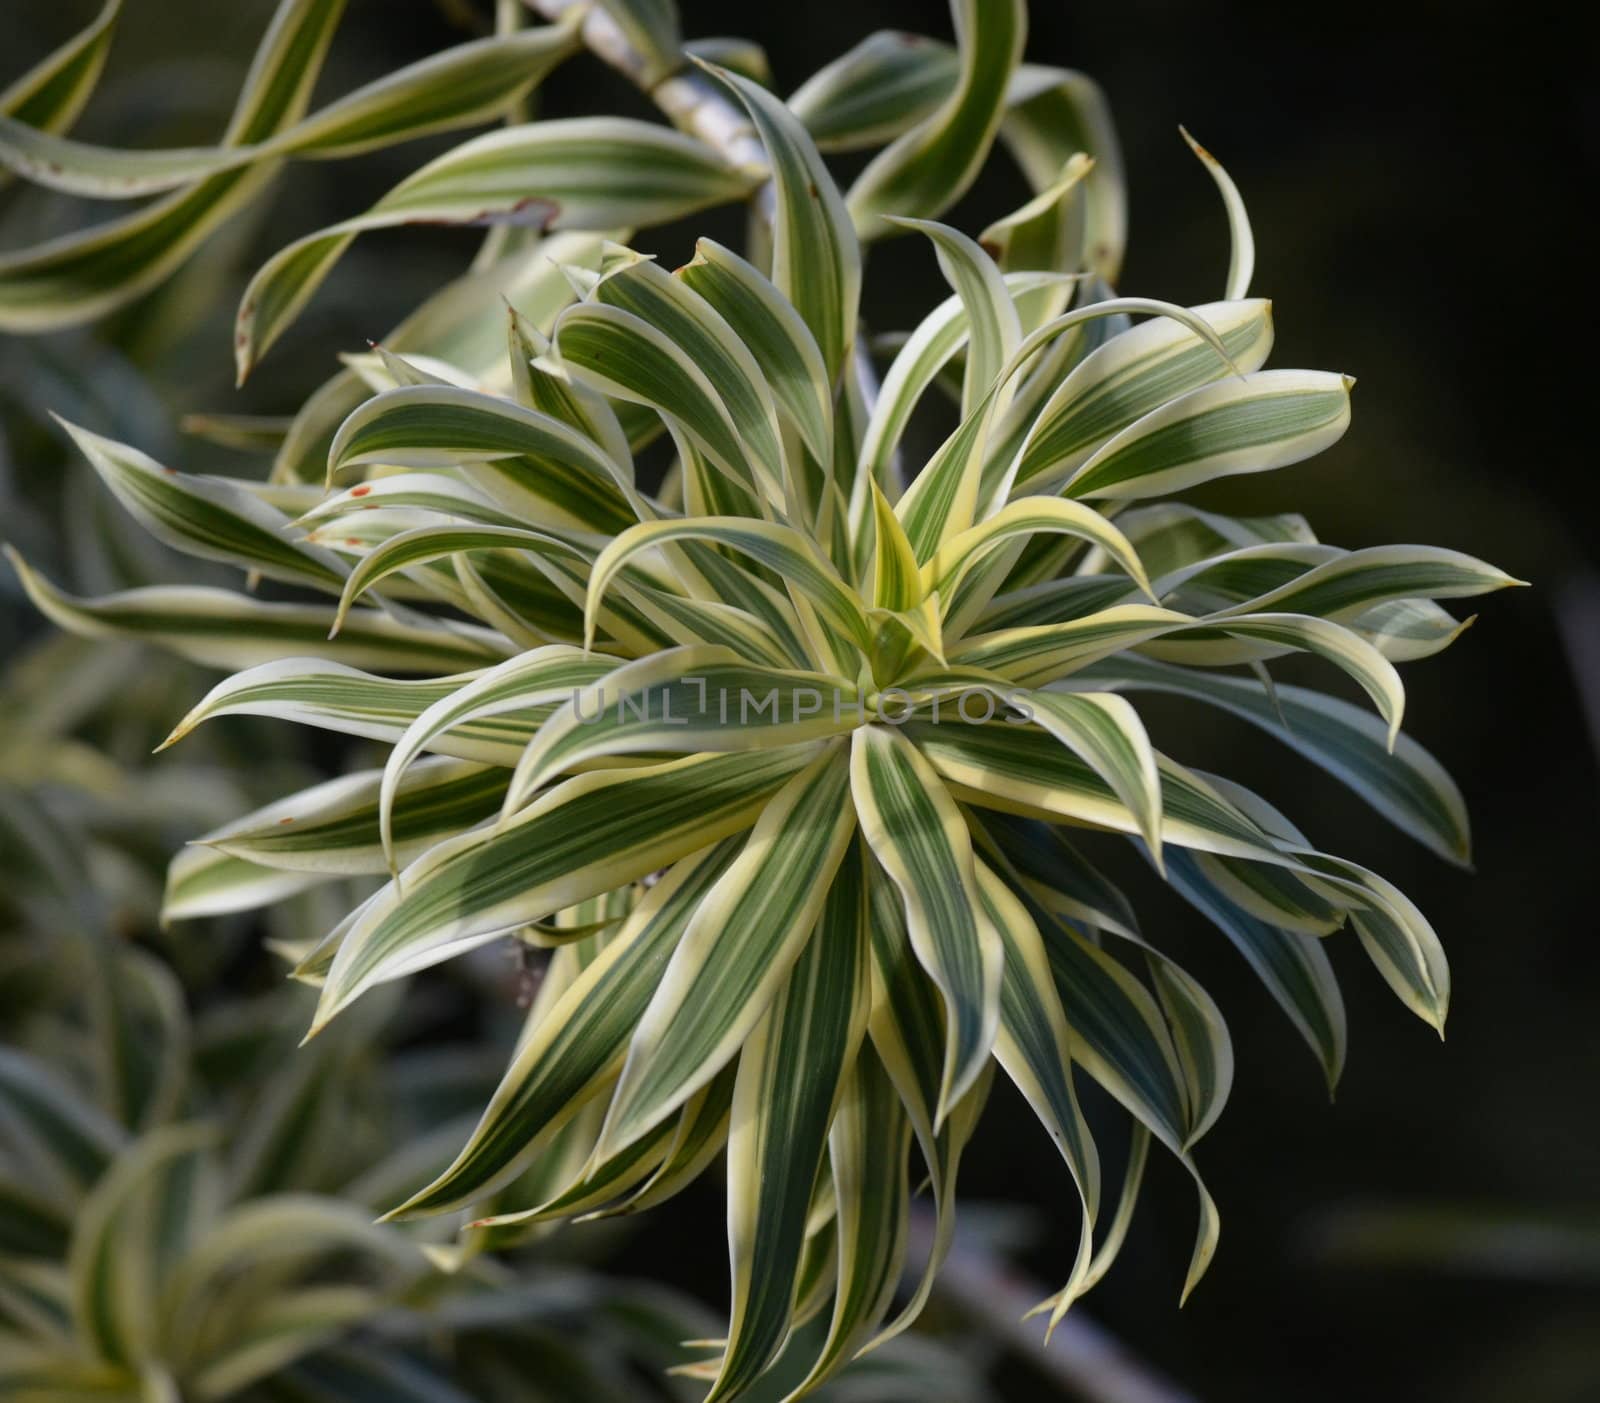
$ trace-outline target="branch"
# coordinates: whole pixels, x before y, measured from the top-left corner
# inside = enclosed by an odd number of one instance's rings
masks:
[[[1048,1292],[979,1244],[965,1240],[960,1232],[937,1278],[936,1293],[944,1301],[1056,1383],[1090,1403],[1195,1403],[1195,1398],[1133,1355],[1122,1342],[1079,1312],[1068,1313],[1046,1344],[1041,1326],[1024,1321],[1023,1315]],[[910,1262],[925,1261],[934,1234],[931,1214],[919,1208],[913,1215]]]
[[[705,142],[735,166],[766,169],[766,153],[746,113],[711,78],[687,63],[661,79],[652,82],[650,58],[640,51],[606,11],[591,0],[523,0],[528,7],[549,21],[556,21],[575,8],[586,9],[579,36],[588,49],[644,92],[678,129]]]

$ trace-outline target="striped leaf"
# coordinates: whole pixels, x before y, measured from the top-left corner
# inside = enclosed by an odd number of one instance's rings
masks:
[[[1085,358],[1055,389],[1030,425],[1015,474],[1016,490],[1045,491],[1067,478],[1106,440],[1175,397],[1224,377],[1228,368],[1204,341],[1182,325],[1165,319],[1146,322],[1112,338]],[[1205,304],[1192,310],[1215,329],[1229,357],[1242,372],[1259,371],[1270,351],[1273,338],[1270,303],[1258,300]]]
[[[891,214],[933,219],[962,195],[984,161],[1004,115],[1007,90],[1020,59],[1027,30],[1026,6],[1017,0],[951,0],[961,66],[956,87],[934,112],[875,157],[849,190],[849,215],[866,240],[886,234],[884,216]]]
[[[776,209],[772,222],[771,277],[776,288],[791,302],[811,332],[821,352],[830,386],[836,384],[855,337],[861,282],[861,259],[853,219],[809,136],[789,108],[757,84],[729,72],[711,70],[730,87],[746,109],[767,152]]]
[[[839,58],[817,72],[792,94],[787,103],[822,151],[846,151],[887,144],[936,110],[959,80],[961,64],[953,48],[918,35],[881,30],[867,37]]]
[[[392,869],[386,851],[407,862],[439,841],[486,821],[499,811],[508,777],[504,770],[451,759],[439,759],[417,767],[398,785],[388,808],[388,844],[379,827],[381,771],[371,770],[348,775],[290,795],[206,835],[200,842],[246,861],[271,868],[334,875],[380,874]]]
[[[1058,1294],[1052,1320],[1058,1320],[1083,1288],[1092,1257],[1093,1231],[1099,1207],[1099,1160],[1091,1134],[1078,1104],[1072,1081],[1068,1025],[1053,983],[1043,941],[1025,907],[990,868],[979,861],[976,869],[983,914],[1005,951],[995,1057],[1024,1096],[1062,1156],[1077,1188],[1082,1212],[1078,1250],[1068,1282]]]
[[[962,416],[970,415],[1017,349],[1022,337],[1020,318],[995,260],[973,240],[948,226],[929,220],[889,216],[889,222],[897,227],[919,230],[934,243],[941,272],[959,297],[967,315],[968,344],[961,402]],[[994,413],[1004,413],[1004,398],[996,404]]]
[[[694,258],[674,273],[724,318],[756,361],[780,412],[800,435],[811,456],[824,465],[832,463],[833,410],[829,376],[814,336],[792,303],[762,273],[737,254],[710,239],[698,239]]]
[[[981,609],[999,580],[996,576],[1015,554],[1015,547],[1038,535],[1059,534],[1089,542],[1105,552],[1149,597],[1155,598],[1148,576],[1135,548],[1112,521],[1084,504],[1051,497],[1028,497],[1009,503],[987,519],[945,543],[923,569],[924,589],[940,593],[952,629],[958,629]],[[989,562],[989,585],[963,591],[968,576]],[[992,559],[996,552],[1004,552],[996,563]]]
[[[649,305],[656,321],[649,321],[622,306],[584,302],[564,313],[555,326],[554,349],[561,364],[606,395],[649,406],[689,435],[717,468],[744,489],[781,503],[784,493],[775,411],[752,357],[702,299],[703,316],[693,317],[664,297]],[[692,294],[658,270],[653,270],[686,303]],[[749,442],[752,436],[769,446],[764,456]],[[642,275],[632,281],[636,286],[648,280]],[[627,282],[615,295],[625,297]]]
[[[517,1050],[469,1142],[441,1177],[399,1208],[395,1217],[455,1207],[488,1193],[511,1176],[572,1115],[620,1071],[629,1040],[692,916],[740,851],[737,840],[710,849],[706,855],[677,864],[644,897],[612,941],[535,1024]]]
[[[1105,781],[1138,822],[1140,832],[1158,865],[1161,861],[1162,789],[1156,754],[1138,714],[1130,704],[1112,694],[1087,692],[1061,693],[1030,691],[1015,699],[1031,711],[1034,721],[1087,763],[1091,769]]]
[[[152,535],[186,554],[233,565],[273,578],[335,591],[343,584],[344,568],[330,551],[293,541],[285,535],[288,517],[225,479],[197,477],[166,468],[141,451],[60,421],[106,485]]]
[[[754,751],[824,739],[854,728],[862,711],[857,690],[828,675],[758,667],[719,647],[688,647],[669,650],[618,668],[579,692],[577,688],[541,728],[518,762],[506,799],[507,813],[518,807],[553,776],[605,756],[651,753],[675,754]]]
[[[230,714],[270,716],[377,740],[398,741],[422,715],[490,674],[460,674],[437,679],[400,681],[371,675],[338,663],[292,657],[243,671],[219,684],[182,719],[163,745],[173,745],[204,721]],[[553,704],[553,696],[544,703],[530,701],[523,715],[495,713],[456,727],[433,747],[448,755],[511,767]],[[555,655],[542,654],[536,666],[552,666],[555,687],[560,692],[600,674],[611,659],[585,664],[576,649],[563,649]],[[502,670],[521,662],[521,657],[502,665]]]
[[[1259,371],[1192,391],[1144,415],[1090,456],[1060,490],[1075,498],[1100,497],[1125,500],[1169,494],[1221,477],[1277,469],[1315,455],[1340,439],[1348,426],[1350,379],[1332,373],[1281,370]]]
[[[196,1161],[215,1143],[216,1128],[193,1122],[154,1130],[118,1159],[85,1199],[74,1224],[67,1265],[75,1330],[101,1359],[130,1366],[141,1362],[151,1354],[156,1337],[156,1273],[162,1252],[173,1252],[194,1229],[193,1215],[203,1210],[205,1195],[195,1193]],[[168,1239],[159,1243],[155,1235],[158,1221]]]
[[[629,465],[619,464],[585,436],[557,419],[498,397],[447,386],[424,385],[400,388],[371,398],[345,420],[329,448],[329,479],[352,468],[379,464],[427,469],[449,468],[460,464],[484,466],[468,471],[468,480],[495,503],[519,516],[518,523],[590,534],[615,533],[638,519]]]
[[[1035,191],[1046,191],[1066,162],[1081,152],[1093,162],[1084,179],[1082,254],[1086,267],[1107,283],[1117,283],[1125,250],[1127,226],[1127,198],[1121,151],[1105,95],[1095,80],[1075,70],[1024,64],[1014,78],[1008,96],[1010,107],[1002,128],[1002,138]]]
[[[1125,895],[1090,864],[1057,828],[1045,823],[989,810],[981,815],[981,828],[993,835],[988,850],[1003,853],[1005,869],[1017,890],[1053,918],[1096,931],[1105,931],[1132,939],[1138,937],[1139,922]]]
[[[695,757],[643,769],[606,771],[565,781],[498,829],[472,832],[436,845],[382,890],[345,937],[324,984],[313,1032],[370,987],[440,962],[589,897],[627,883],[752,824],[772,793],[809,760],[809,746],[760,754]]]
[[[845,1082],[829,1134],[829,1165],[838,1203],[836,1225],[838,1260],[834,1303],[827,1336],[808,1376],[787,1398],[796,1400],[846,1367],[890,1308],[906,1254],[910,1223],[910,1187],[906,1167],[911,1127],[893,1084],[876,1054],[863,1048]]]
[[[181,851],[169,864],[159,917],[164,926],[176,921],[256,909],[292,897],[324,880],[319,874],[287,871],[265,867],[215,850],[191,846]]]
[[[790,527],[735,517],[703,517],[646,523],[631,528],[612,541],[596,559],[589,579],[586,612],[591,639],[594,611],[612,580],[633,555],[674,541],[691,540],[726,545],[777,573],[793,592],[815,607],[827,621],[866,647],[871,633],[861,604],[812,540]]]
[[[1137,313],[1169,317],[1196,332],[1227,362],[1228,358],[1214,329],[1187,310],[1172,304],[1137,298],[1117,298],[1097,302],[1062,314],[1029,333],[1007,361],[981,401],[946,440],[897,505],[897,512],[922,561],[928,559],[948,538],[970,527],[976,520],[982,498],[1010,489],[1005,480],[984,491],[985,468],[991,423],[1013,377],[1037,355],[1074,329],[1095,321]]]
[[[614,250],[591,297],[594,302],[630,313],[664,335],[686,361],[706,378],[731,420],[752,479],[770,498],[775,492],[782,501],[786,488],[791,511],[798,505],[794,475],[782,445],[775,397],[760,364],[735,327],[685,279],[670,274],[630,250]],[[690,422],[684,404],[665,393],[649,397],[652,406]],[[601,367],[592,356],[581,363],[592,373]],[[608,381],[616,375],[614,364],[608,363],[602,371]],[[558,341],[569,316],[557,323]]]
[[[853,848],[834,878],[815,930],[741,1052],[729,1143],[729,1234],[733,1280],[729,1337],[721,1370],[707,1399],[733,1397],[755,1380],[782,1349],[803,1293],[801,1263],[813,1185],[827,1149],[830,1121],[863,1036],[869,1001],[866,923],[866,889],[860,849]]]
[[[1303,613],[1341,620],[1356,618],[1377,605],[1416,596],[1432,599],[1467,597],[1524,584],[1487,563],[1458,552],[1421,546],[1387,546],[1347,552],[1296,574],[1291,580],[1234,607],[1230,613],[1270,611]],[[1210,570],[1189,580],[1208,578]]]
[[[97,16],[86,27],[0,91],[0,116],[43,132],[58,133],[71,129],[99,81],[121,11],[123,0],[107,0]]]
[[[834,743],[795,776],[768,802],[737,861],[705,898],[686,931],[635,1034],[596,1151],[597,1158],[631,1144],[708,1082],[736,1053],[776,995],[812,933],[853,832],[856,819],[848,800],[849,773],[843,751]],[[689,797],[698,810],[707,808],[705,787],[697,783]],[[695,1017],[683,1016],[692,1001]]]
[[[380,668],[403,672],[447,672],[487,665],[504,657],[504,644],[487,631],[459,625],[448,631],[411,624],[368,610],[354,611],[346,620],[337,639],[328,638],[335,610],[320,606],[266,603],[219,589],[154,585],[88,600],[66,594],[34,571],[8,546],[5,551],[35,607],[65,630],[90,638],[125,638],[153,644],[205,665],[220,668],[245,668],[296,653],[356,667]]]
[[[885,375],[870,414],[859,451],[856,473],[857,492],[865,492],[864,478],[888,487],[886,478],[902,436],[925,393],[967,341],[970,331],[966,310],[958,296],[952,295],[927,314],[901,346]],[[1039,272],[1005,275],[1007,291],[1015,299],[1052,283],[1052,278]]]
[[[1302,650],[1337,665],[1363,687],[1388,725],[1387,744],[1392,749],[1404,711],[1404,690],[1396,669],[1374,647],[1352,631],[1328,620],[1293,614],[1214,615],[1202,620],[1151,606],[1129,605],[1116,607],[1067,623],[989,633],[952,648],[948,657],[955,668],[984,668],[1016,683],[1036,686],[1057,681],[1111,654],[1139,646],[1201,666],[1223,666]],[[1182,642],[1184,634],[1193,636],[1194,643]]]
[[[1392,752],[1385,750],[1386,728],[1368,713],[1350,703],[1304,688],[1277,684],[1270,695],[1258,681],[1172,666],[1132,656],[1101,663],[1079,674],[1081,680],[1122,690],[1161,690],[1222,707],[1272,735],[1340,779],[1398,827],[1448,860],[1464,866],[1470,861],[1470,833],[1465,805],[1457,786],[1434,757],[1408,735],[1399,736]]]
[[[338,159],[433,133],[487,121],[507,110],[556,64],[578,48],[570,23],[461,44],[384,76],[257,144],[165,150],[129,150],[90,145],[39,132],[0,114],[0,162],[32,181],[71,194],[103,199],[128,199],[169,190],[244,166],[291,155]]]
[[[363,231],[415,223],[470,225],[510,222],[542,229],[610,229],[668,222],[706,206],[743,197],[753,185],[752,177],[727,165],[708,146],[670,130],[627,118],[572,118],[506,128],[468,141],[416,171],[365,213],[289,244],[257,272],[243,296],[236,323],[236,358],[241,379],[294,320],[351,243]]]
[[[1245,297],[1254,272],[1255,250],[1253,235],[1243,201],[1236,186],[1220,163],[1181,126],[1180,133],[1214,181],[1223,200],[1230,228],[1230,257],[1224,296],[1230,299]]]
[[[853,738],[850,785],[864,835],[901,894],[910,941],[919,961],[940,990],[948,1024],[934,1122],[937,1132],[957,1100],[970,1088],[989,1055],[998,1025],[1003,953],[995,931],[980,919],[970,843],[961,815],[927,760],[899,733],[876,725],[858,729]]]
[[[1316,1056],[1332,1092],[1342,1072],[1347,1036],[1345,1008],[1331,963],[1317,938],[1272,926],[1246,913],[1224,896],[1208,878],[1193,854],[1175,853],[1169,856],[1167,878],[1175,889],[1234,943],[1275,1001],[1279,1004]]]
[[[230,215],[259,194],[273,177],[276,162],[223,172],[165,197],[125,217],[0,257],[0,330],[24,333],[42,332],[91,321],[155,287],[181,266]],[[281,0],[235,106],[223,144],[229,146],[257,145],[293,124],[303,115],[345,0]]]
[[[907,1116],[928,1172],[935,1213],[934,1231],[927,1262],[917,1285],[900,1313],[863,1348],[871,1351],[905,1330],[918,1316],[931,1295],[936,1276],[954,1241],[956,1181],[962,1156],[987,1096],[994,1064],[988,1060],[973,1087],[936,1132],[934,1127],[945,1055],[945,1019],[938,987],[925,973],[911,947],[904,904],[892,880],[875,861],[868,865],[870,936],[873,960],[873,1004],[867,1032]]]
[[[980,806],[1058,822],[1066,821],[1136,835],[1138,822],[1099,776],[1043,729],[997,721],[986,725],[937,725],[914,720],[900,729],[958,796]],[[1267,834],[1202,778],[1165,757],[1157,757],[1162,785],[1162,842],[1224,855],[1295,866],[1297,862],[1278,851]]]

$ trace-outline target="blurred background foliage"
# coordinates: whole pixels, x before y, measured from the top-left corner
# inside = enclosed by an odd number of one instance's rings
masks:
[[[1467,879],[1382,828],[1355,799],[1216,713],[1174,732],[1151,705],[1156,742],[1190,764],[1213,764],[1284,803],[1314,839],[1332,833],[1416,898],[1446,940],[1457,988],[1446,1044],[1396,1011],[1352,950],[1333,950],[1348,993],[1351,1058],[1331,1109],[1315,1066],[1241,962],[1207,964],[1241,1055],[1232,1105],[1202,1154],[1225,1218],[1217,1264],[1183,1312],[1175,1310],[1193,1205],[1181,1177],[1160,1166],[1120,1263],[1089,1308],[1126,1346],[1200,1398],[1580,1401],[1600,1393],[1600,1039],[1593,1013],[1600,973],[1592,874],[1600,828],[1600,570],[1591,448],[1576,428],[1592,397],[1575,197],[1595,173],[1597,115],[1577,9],[1362,2],[1331,11],[1265,4],[1034,4],[1029,57],[1086,68],[1106,87],[1124,144],[1133,219],[1125,289],[1190,304],[1219,294],[1227,234],[1212,185],[1175,134],[1181,120],[1225,162],[1248,201],[1260,248],[1255,288],[1276,301],[1277,364],[1327,366],[1358,376],[1354,428],[1336,448],[1289,473],[1214,483],[1196,501],[1240,513],[1304,510],[1322,538],[1346,546],[1424,539],[1490,558],[1537,587],[1497,598],[1490,626],[1414,671],[1407,724],[1459,778],[1474,815],[1477,876]],[[185,412],[281,413],[471,258],[473,234],[408,230],[363,239],[278,353],[236,394],[227,342],[239,288],[261,258],[303,232],[364,208],[448,137],[336,165],[298,164],[164,288],[90,330],[0,342],[0,502],[4,535],[67,587],[87,592],[192,577],[131,529],[45,414],[47,407],[189,470],[254,472],[255,461],[178,433]],[[17,1042],[39,989],[71,982],[73,966],[29,938],[52,899],[95,900],[98,929],[160,949],[203,1004],[263,991],[277,981],[258,920],[155,925],[163,860],[187,838],[325,765],[315,737],[239,717],[216,723],[173,758],[147,753],[205,685],[198,668],[132,651],[105,650],[81,693],[44,709],[34,699],[85,644],[50,636],[7,574],[0,582],[0,646],[6,658],[0,781],[8,805],[45,802],[91,883],[51,894],[46,855],[6,853],[0,1019]],[[106,79],[76,134],[129,147],[205,143],[217,134],[270,5],[264,0],[129,0]],[[945,35],[947,8],[936,0],[776,6],[686,0],[688,35],[747,34],[764,43],[784,93],[868,31],[888,26]],[[460,37],[487,14],[474,0],[355,0],[319,90],[338,93]],[[715,1300],[724,1289],[718,1187],[704,1183],[617,1248],[616,1263]],[[1056,1167],[1021,1106],[1000,1097],[962,1187],[997,1204],[1047,1202]],[[414,1050],[511,1026],[521,978],[509,959],[483,972],[489,992],[436,982],[430,1017],[406,1020]],[[0,69],[18,73],[89,20],[95,0],[6,0],[0,15]],[[875,331],[905,327],[941,288],[933,259],[899,245],[875,258],[866,313]],[[540,91],[542,112],[647,112],[637,94],[592,61],[562,67]],[[14,185],[0,192],[7,249],[104,215],[92,206]],[[947,219],[974,230],[1022,198],[1022,180],[998,161]],[[1060,1259],[1077,1228],[1068,1215],[1007,1221],[1025,1267]],[[1136,882],[1145,928],[1172,932],[1172,953],[1212,935],[1167,893]],[[1039,1396],[1015,1360],[998,1371],[1005,1397]],[[670,267],[690,251],[689,230],[666,230],[655,245]],[[732,238],[714,215],[695,230]]]

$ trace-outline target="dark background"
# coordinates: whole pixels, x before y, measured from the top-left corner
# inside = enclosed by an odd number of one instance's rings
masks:
[[[1595,571],[1593,280],[1579,201],[1595,180],[1596,103],[1579,9],[1429,4],[1035,5],[1028,59],[1085,68],[1105,86],[1121,132],[1131,194],[1131,245],[1122,290],[1189,303],[1221,294],[1227,230],[1213,187],[1176,135],[1181,120],[1226,164],[1249,204],[1260,254],[1253,291],[1274,298],[1278,338],[1272,361],[1356,374],[1355,426],[1335,450],[1286,472],[1221,484],[1205,500],[1236,511],[1306,511],[1322,538],[1348,547],[1416,539],[1483,555],[1536,587],[1482,600],[1480,624],[1447,654],[1408,668],[1408,725],[1460,779],[1475,818],[1476,877],[1448,869],[1285,753],[1216,718],[1154,713],[1164,748],[1261,788],[1324,845],[1381,869],[1429,913],[1450,951],[1457,994],[1444,1044],[1392,999],[1348,939],[1333,951],[1351,1014],[1349,1068],[1331,1108],[1311,1057],[1230,948],[1146,881],[1136,891],[1144,928],[1200,974],[1230,1020],[1239,1065],[1232,1103],[1197,1155],[1223,1212],[1223,1240],[1212,1272],[1181,1313],[1175,1305],[1193,1229],[1193,1194],[1180,1170],[1158,1162],[1122,1261],[1084,1309],[1201,1399],[1583,1400],[1600,1397],[1600,1034],[1596,1030],[1596,719],[1600,714],[1600,588]],[[332,352],[381,333],[470,254],[473,236],[405,234],[364,240],[242,397],[231,392],[226,335],[239,275],[292,236],[364,207],[420,159],[417,145],[347,164],[297,167],[216,256],[210,317],[163,322],[159,297],[99,335],[66,334],[0,353],[14,475],[67,470],[57,445],[17,418],[59,375],[114,385],[113,335],[149,375],[156,401],[131,408],[106,391],[108,422],[159,454],[160,408],[284,411],[330,371]],[[79,128],[86,137],[141,145],[212,138],[270,4],[128,0],[104,103]],[[948,12],[936,0],[757,5],[685,0],[688,35],[741,33],[765,43],[785,93],[870,29],[892,26],[948,36]],[[1024,1265],[1043,1280],[1063,1274],[1076,1222],[1064,1177],[1022,1109],[1001,1095],[963,1175],[966,1195],[1042,1207]],[[461,36],[427,0],[353,0],[322,90],[332,93]],[[631,1264],[674,1273],[714,1299],[723,1291],[717,1185],[708,1183],[634,1242]],[[1456,1254],[1496,1229],[1471,1262],[1400,1261],[1371,1252],[1349,1228],[1353,1209],[1430,1206],[1461,1214]],[[878,329],[906,325],[941,289],[927,249],[904,243],[869,263],[869,315]],[[0,69],[16,73],[90,14],[89,1],[3,0]],[[546,111],[641,110],[637,98],[586,60],[558,73],[546,90]],[[948,218],[973,230],[1018,201],[1022,187],[1003,160]],[[22,196],[7,227],[14,242],[79,217],[69,202]],[[171,455],[216,470],[214,453],[172,442]],[[689,247],[686,232],[649,241],[670,259]],[[35,627],[8,608],[7,635]],[[57,554],[42,525],[32,554]]]

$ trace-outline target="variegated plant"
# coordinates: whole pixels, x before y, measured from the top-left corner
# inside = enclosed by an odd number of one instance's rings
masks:
[[[389,1056],[372,1045],[377,1022],[278,1076],[302,1012],[292,991],[216,1005],[192,1022],[172,973],[142,950],[105,941],[78,998],[36,1010],[28,1046],[0,1045],[0,1394],[11,1403],[72,1403],[196,1399],[259,1403],[296,1399],[493,1403],[530,1397],[511,1360],[542,1363],[537,1397],[559,1403],[633,1403],[642,1396],[628,1363],[658,1371],[677,1357],[669,1341],[703,1322],[704,1312],[673,1294],[548,1259],[513,1266],[484,1259],[444,1276],[425,1235],[372,1221],[372,1206],[448,1157],[446,1125],[469,1111],[474,1091],[494,1078],[482,1055],[456,1046]],[[647,1395],[664,1403],[684,1396],[666,1386]]]
[[[313,1034],[369,990],[509,935],[550,951],[546,986],[499,1087],[453,1164],[393,1212],[406,1217],[477,1204],[558,1146],[569,1173],[537,1204],[477,1221],[466,1247],[592,1213],[634,1212],[667,1199],[726,1153],[733,1292],[728,1336],[700,1369],[717,1401],[742,1395],[783,1352],[798,1321],[832,1311],[797,1397],[916,1318],[953,1231],[956,1175],[999,1067],[1025,1095],[1068,1171],[1082,1218],[1078,1251],[1043,1310],[1053,1322],[1110,1267],[1128,1228],[1152,1135],[1195,1176],[1201,1215],[1186,1291],[1212,1257],[1218,1217],[1189,1152],[1224,1108],[1234,1057],[1222,1017],[1195,978],[1142,936],[1130,902],[1076,845],[1078,832],[1121,836],[1241,950],[1335,1079],[1344,1053],[1344,1009],[1320,940],[1347,926],[1408,1008],[1442,1026],[1449,979],[1437,938],[1415,906],[1373,871],[1318,850],[1267,799],[1156,751],[1129,696],[1159,692],[1233,712],[1329,770],[1403,831],[1458,863],[1469,842],[1460,795],[1434,758],[1404,734],[1398,663],[1438,652],[1463,629],[1437,602],[1515,583],[1478,559],[1421,545],[1345,550],[1319,543],[1299,516],[1232,518],[1165,499],[1216,478],[1283,468],[1321,452],[1346,430],[1351,380],[1335,373],[1267,369],[1270,305],[1248,296],[1254,249],[1238,191],[1198,146],[1225,199],[1234,249],[1222,300],[1194,308],[1113,294],[1124,225],[1115,149],[1096,89],[1078,74],[1020,64],[1026,17],[1020,0],[957,0],[958,49],[876,35],[782,102],[745,46],[690,53],[661,0],[533,4],[556,23],[437,59],[451,83],[416,68],[305,118],[302,108],[338,4],[285,0],[221,149],[118,154],[0,123],[0,155],[23,174],[92,195],[178,190],[121,225],[0,263],[0,322],[25,330],[88,314],[149,284],[285,157],[335,154],[474,117],[516,98],[546,65],[585,45],[640,81],[680,130],[615,118],[518,123],[440,156],[362,215],[300,239],[256,274],[238,316],[241,373],[276,340],[362,230],[414,221],[498,224],[476,268],[324,387],[285,429],[270,484],[177,475],[135,449],[74,427],[76,441],[126,507],[168,544],[337,601],[332,605],[179,587],[74,599],[16,561],[34,601],[63,626],[95,636],[135,636],[232,670],[172,734],[226,714],[269,714],[393,744],[386,764],[304,790],[208,835],[174,880],[202,880],[228,856],[289,873],[384,879],[333,931],[308,934],[295,974],[321,987]],[[954,292],[899,344],[879,387],[859,313],[864,246],[907,230],[928,241]],[[750,202],[748,258],[708,240],[674,273],[629,246],[638,230],[732,198]],[[933,220],[966,189],[1000,135],[1038,193],[975,240]],[[1130,1138],[1120,1190],[1108,1196],[1073,1083],[1081,1070],[1126,1110]],[[930,1264],[897,1312],[912,1188],[925,1173],[937,1218]],[[1268,677],[1271,662],[1300,652],[1344,672],[1376,710]],[[959,423],[924,462],[911,462],[907,430],[937,385],[955,398]],[[888,143],[844,194],[818,152]],[[673,466],[657,487],[634,458],[665,433]]]

